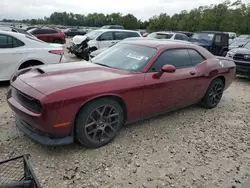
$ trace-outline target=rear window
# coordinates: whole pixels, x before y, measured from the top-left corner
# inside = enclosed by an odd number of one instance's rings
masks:
[[[54,34],[59,32],[53,29],[38,29],[31,32],[31,33],[36,35],[41,34]]]

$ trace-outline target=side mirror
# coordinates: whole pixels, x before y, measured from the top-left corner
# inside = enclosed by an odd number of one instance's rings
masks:
[[[241,44],[237,47],[241,47],[240,48],[244,46],[245,45]]]
[[[176,71],[176,67],[172,65],[166,64],[168,65],[164,65],[162,68],[162,72],[170,73],[174,73]]]
[[[164,73],[174,73],[176,71],[176,67],[172,65],[166,64],[168,65],[164,65],[161,70],[161,71],[154,74],[153,75],[154,80],[155,79],[159,79],[163,74]]]

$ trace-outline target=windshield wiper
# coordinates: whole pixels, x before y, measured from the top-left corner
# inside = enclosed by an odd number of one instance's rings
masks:
[[[111,66],[99,63],[94,63],[96,64],[107,67],[112,68],[114,67],[111,67]]]

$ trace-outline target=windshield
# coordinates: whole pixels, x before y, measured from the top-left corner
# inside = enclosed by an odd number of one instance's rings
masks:
[[[201,40],[212,41],[214,36],[214,34],[206,33],[194,33],[192,37],[190,38],[192,39]]]
[[[244,47],[245,48],[250,49],[250,42],[247,42]]]
[[[117,44],[101,53],[91,60],[94,62],[94,63],[113,68],[118,69],[136,72],[140,72],[141,70],[148,62],[153,56],[155,54],[156,50],[157,49],[149,47],[120,43],[122,44],[117,43]]]
[[[90,32],[85,35],[87,37],[91,40],[95,39],[97,37],[102,33],[104,32],[99,30],[98,30],[94,30]]]
[[[233,42],[232,43],[230,46],[235,46],[244,45],[249,41],[241,40],[237,40]]]

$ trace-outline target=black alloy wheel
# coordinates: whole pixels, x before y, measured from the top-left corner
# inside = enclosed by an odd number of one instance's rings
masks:
[[[213,80],[208,89],[202,101],[202,105],[206,108],[208,108],[208,109],[216,107],[219,103],[222,97],[224,90],[224,84],[222,80],[223,79],[218,78],[214,80]]]
[[[76,123],[76,132],[77,132],[76,136],[80,143],[87,147],[94,148],[102,146],[108,143],[114,139],[121,126],[123,122],[123,111],[120,105],[116,101],[109,99],[100,99],[89,104],[80,111],[79,116]]]

